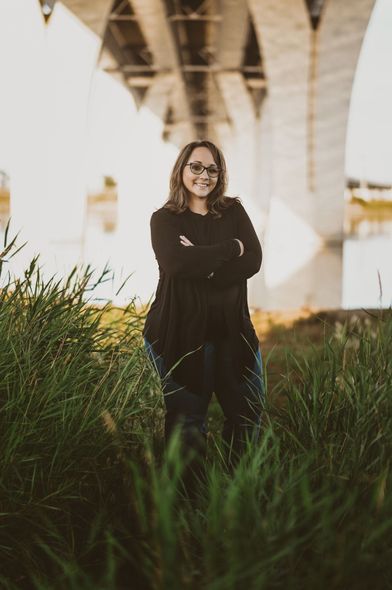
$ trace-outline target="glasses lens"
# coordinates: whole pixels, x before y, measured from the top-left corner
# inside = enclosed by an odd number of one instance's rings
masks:
[[[219,168],[218,168],[215,166],[209,166],[211,167],[207,168],[208,175],[211,177],[217,177],[219,173]]]
[[[203,170],[203,166],[201,164],[197,163],[191,163],[190,168],[191,172],[195,174],[201,174]]]
[[[198,175],[202,173],[205,168],[204,167],[204,166],[199,163],[195,162],[190,164],[190,168],[191,172]],[[207,168],[206,167],[207,172],[210,177],[217,177],[219,174],[220,170],[217,166],[213,165],[212,165]]]

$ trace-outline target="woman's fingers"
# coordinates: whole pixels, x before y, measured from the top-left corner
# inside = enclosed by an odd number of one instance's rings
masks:
[[[188,246],[192,246],[194,245],[186,236],[182,235],[180,235],[180,241],[182,245]]]

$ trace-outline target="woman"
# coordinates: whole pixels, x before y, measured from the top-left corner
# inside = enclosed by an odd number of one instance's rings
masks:
[[[171,174],[169,197],[163,206],[151,215],[151,239],[159,269],[159,279],[155,298],[148,313],[143,333],[146,350],[161,378],[166,409],[165,424],[165,438],[167,442],[176,425],[180,425],[183,445],[198,452],[196,456],[204,459],[206,450],[206,414],[213,390],[224,412],[225,420],[222,436],[229,454],[229,460],[239,456],[249,435],[257,441],[260,425],[260,416],[264,401],[261,354],[258,339],[250,319],[247,300],[247,279],[259,271],[262,258],[261,246],[251,222],[239,199],[225,196],[227,181],[225,160],[221,150],[208,140],[190,142],[181,150]]]

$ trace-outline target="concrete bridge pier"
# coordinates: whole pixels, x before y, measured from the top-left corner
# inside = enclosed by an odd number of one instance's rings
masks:
[[[310,188],[315,196],[316,212],[314,220],[314,227],[326,242],[340,240],[342,236],[342,223],[344,211],[345,167],[346,139],[352,89],[356,69],[364,38],[375,2],[375,0],[359,0],[343,3],[338,0],[327,0],[325,4],[319,28],[313,35],[315,70],[312,93],[314,104],[312,118],[309,129],[313,149],[312,160],[309,164]]]
[[[303,300],[310,305],[321,305],[320,292],[329,291],[329,305],[341,306],[342,249],[345,177],[344,170],[345,141],[352,83],[361,46],[374,0],[362,0],[358,3],[346,3],[344,7],[336,0],[325,1],[317,28],[313,28],[304,0],[247,0],[259,42],[262,48],[267,80],[271,117],[272,194],[266,243],[266,282],[268,290],[267,307],[293,307]],[[291,298],[296,292],[296,302]]]
[[[0,20],[3,30],[0,36],[0,52],[5,62],[1,68],[5,75],[0,117],[6,113],[10,120],[6,126],[12,154],[10,168],[12,233],[22,230],[20,240],[28,240],[28,244],[18,256],[13,267],[16,272],[22,271],[35,252],[40,252],[40,262],[45,264],[44,272],[51,275],[57,267],[63,274],[81,259],[81,250],[86,204],[86,172],[85,167],[87,120],[92,75],[96,65],[107,14],[112,1],[85,2],[67,1],[56,3],[49,21],[46,25],[37,0],[15,0],[0,4]]]
[[[173,74],[158,74],[147,91],[140,109],[136,111],[129,129],[129,137],[123,137],[124,145],[128,146],[119,164],[119,178],[118,195],[119,201],[117,239],[118,243],[117,256],[124,274],[135,272],[135,283],[130,279],[126,290],[128,294],[132,292],[138,294],[142,300],[147,301],[155,289],[157,277],[151,277],[151,268],[156,268],[151,249],[149,226],[151,213],[162,205],[168,195],[170,172],[178,153],[177,145],[162,141],[165,114],[171,99],[174,85]],[[177,130],[179,135],[182,131],[187,138],[190,129],[185,128]],[[137,282],[137,287],[132,288]]]
[[[41,13],[37,2],[26,0],[16,0],[12,2],[0,2],[0,63],[1,81],[0,104],[0,140],[8,167],[6,171],[10,177],[11,201],[10,205],[11,221],[9,238],[13,238],[21,230],[17,245],[21,246],[27,239],[28,243],[18,254],[17,258],[11,259],[10,270],[17,272],[23,271],[34,255],[47,248],[47,234],[42,214],[46,206],[46,191],[47,187],[46,164],[48,149],[47,142],[43,131],[45,127],[45,102],[43,98],[47,83],[45,68],[46,54],[45,38]]]
[[[241,74],[232,72],[219,74],[217,78],[221,93],[224,98],[226,106],[231,122],[231,126],[219,127],[224,150],[227,155],[227,161],[229,173],[229,185],[230,193],[241,197],[254,225],[256,231],[262,243],[267,224],[269,204],[268,183],[264,181],[270,176],[266,164],[269,159],[263,157],[266,153],[261,149],[266,140],[262,130],[266,128],[263,120],[256,116],[254,105]],[[262,273],[249,281],[249,301],[251,306],[264,299],[264,275]]]
[[[110,0],[100,0],[96,2],[77,2],[73,0],[66,0],[62,3],[56,3],[54,10],[47,27],[47,49],[50,62],[50,107],[48,108],[47,127],[49,152],[47,164],[48,182],[48,202],[47,215],[50,220],[49,235],[51,247],[57,259],[56,264],[62,263],[64,270],[71,267],[77,262],[83,262],[82,246],[87,208],[87,172],[86,167],[88,120],[93,76],[96,66],[106,22],[106,17],[111,4]]]

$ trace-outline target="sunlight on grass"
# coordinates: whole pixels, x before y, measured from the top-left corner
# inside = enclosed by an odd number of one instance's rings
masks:
[[[138,314],[133,301],[126,309],[96,308],[84,302],[83,292],[105,278],[104,273],[96,279],[91,269],[75,269],[65,281],[41,280],[37,259],[33,260],[23,279],[3,281],[0,296],[0,387],[1,403],[0,424],[1,454],[0,586],[7,589],[108,589],[129,588],[217,590],[286,588],[311,589],[388,587],[391,571],[392,497],[391,493],[392,417],[392,319],[390,309],[377,316],[335,323],[316,347],[309,345],[305,356],[288,347],[280,365],[281,376],[274,385],[282,403],[274,404],[270,389],[263,419],[263,432],[258,446],[248,448],[233,473],[226,470],[215,429],[210,437],[206,481],[196,481],[195,498],[189,499],[182,489],[183,462],[178,431],[165,452],[162,440],[163,409],[159,381],[146,357],[141,336],[144,316]],[[16,248],[14,240],[0,255],[2,280],[7,259]],[[274,362],[273,350],[268,361]]]

